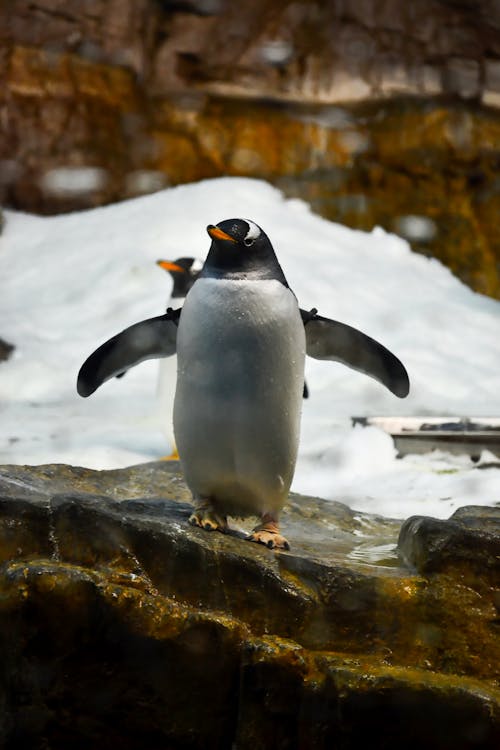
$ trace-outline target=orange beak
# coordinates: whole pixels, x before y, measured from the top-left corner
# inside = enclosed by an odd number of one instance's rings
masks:
[[[165,270],[170,271],[185,273],[185,269],[178,265],[172,262],[165,260],[159,260],[155,263]]]
[[[207,231],[211,238],[215,240],[225,240],[230,241],[237,244],[237,240],[236,240],[228,234],[223,231],[217,227],[212,225],[208,225]]]

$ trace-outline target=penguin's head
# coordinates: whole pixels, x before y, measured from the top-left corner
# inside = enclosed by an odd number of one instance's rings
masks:
[[[203,266],[201,261],[192,257],[181,257],[174,261],[162,260],[156,261],[157,265],[170,273],[174,281],[171,297],[176,298],[185,297],[189,290],[200,274]]]
[[[286,284],[283,273],[278,262],[272,245],[267,235],[260,227],[250,220],[237,218],[222,221],[215,225],[208,225],[207,230],[212,242],[206,263],[206,275],[223,275],[233,277],[241,277],[252,276],[260,278],[274,278]]]

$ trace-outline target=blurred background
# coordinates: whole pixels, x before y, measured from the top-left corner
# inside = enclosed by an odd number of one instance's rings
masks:
[[[500,1],[496,0],[297,0],[4,0],[0,5],[0,202],[3,206],[41,214],[52,214],[107,204],[170,186],[221,175],[245,175],[267,179],[290,196],[305,198],[320,215],[356,228],[370,229],[377,224],[408,239],[414,250],[440,259],[474,290],[500,299]]]

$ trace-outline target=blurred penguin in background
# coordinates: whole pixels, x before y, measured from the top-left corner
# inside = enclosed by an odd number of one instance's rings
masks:
[[[161,428],[167,438],[171,447],[171,454],[166,456],[166,460],[177,460],[178,456],[173,429],[173,407],[175,394],[177,373],[177,359],[175,355],[160,360],[157,390],[158,412],[161,417]],[[173,288],[167,304],[167,308],[171,307],[176,308],[182,306],[188,292],[200,274],[203,267],[203,262],[193,257],[181,257],[174,261],[158,260],[157,265],[167,271],[173,279]]]

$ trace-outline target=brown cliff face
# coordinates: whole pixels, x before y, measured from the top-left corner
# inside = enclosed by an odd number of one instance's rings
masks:
[[[42,0],[3,3],[0,9],[0,198],[7,205],[44,214],[98,205],[170,185],[223,174],[261,176],[310,201],[320,214],[366,230],[377,224],[407,236],[416,250],[439,257],[475,289],[500,298],[499,164],[500,155],[500,8],[494,1],[464,2],[369,0],[319,2],[263,1],[236,3],[213,0],[119,2]]]

